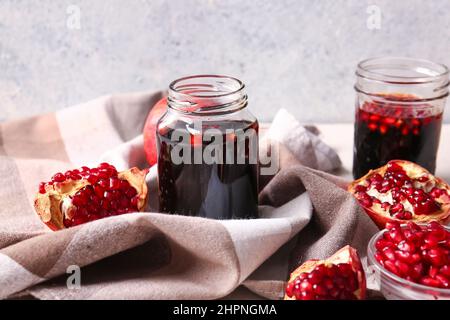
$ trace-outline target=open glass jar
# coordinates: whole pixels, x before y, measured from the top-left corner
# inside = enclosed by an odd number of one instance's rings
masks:
[[[168,110],[159,121],[157,127],[158,167],[158,176],[160,211],[170,213],[219,219],[232,219],[255,218],[258,214],[257,204],[259,167],[258,154],[258,120],[247,110],[247,97],[244,84],[236,78],[213,75],[198,75],[179,79],[171,83],[168,96]]]
[[[419,59],[386,57],[365,60],[359,63],[356,73],[357,77],[355,88],[357,93],[355,122],[353,174],[355,178],[359,178],[370,170],[385,165],[389,160],[399,159],[412,161],[424,167],[434,174],[442,121],[442,117],[446,100],[449,93],[449,71],[446,66],[428,61]]]

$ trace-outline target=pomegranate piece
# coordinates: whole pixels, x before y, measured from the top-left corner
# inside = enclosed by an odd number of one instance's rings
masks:
[[[35,209],[43,222],[53,230],[63,229],[110,216],[141,211],[145,209],[148,194],[145,180],[148,170],[141,170],[134,168],[124,171],[118,172],[115,167],[107,163],[103,163],[95,168],[84,167],[62,173],[55,174],[50,182],[41,182],[34,203]]]
[[[413,222],[409,222],[405,225],[401,225],[397,221],[389,222],[386,226],[387,230],[380,239],[377,240],[375,244],[376,251],[374,255],[375,259],[388,271],[400,277],[412,282],[428,286],[440,288],[450,289],[450,232],[437,222],[433,221],[427,224],[419,225]]]
[[[157,163],[157,158],[156,129],[158,121],[167,110],[167,98],[164,97],[155,104],[148,115],[145,124],[143,131],[144,143],[144,150],[148,164],[152,166]]]
[[[386,165],[375,170],[371,170],[368,174],[350,184],[348,189],[356,198],[367,213],[380,229],[383,229],[388,222],[397,221],[412,221],[420,223],[424,223],[430,221],[436,221],[442,224],[447,224],[450,220],[450,188],[448,184],[442,180],[434,176],[425,169],[418,165],[408,161],[400,160],[393,160]]]
[[[285,300],[360,300],[365,299],[366,291],[366,284],[365,275],[357,251],[350,246],[346,246],[338,251],[328,259],[324,260],[309,260],[292,272],[286,288]]]

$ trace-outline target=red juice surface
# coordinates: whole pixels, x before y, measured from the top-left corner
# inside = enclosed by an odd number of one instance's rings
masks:
[[[370,170],[385,165],[389,160],[399,159],[412,161],[424,167],[434,174],[442,120],[442,112],[438,112],[431,106],[423,104],[418,107],[417,103],[409,105],[404,101],[412,101],[415,97],[407,95],[384,95],[383,97],[388,97],[390,101],[366,101],[356,110],[355,128],[353,174],[356,179],[364,175]],[[401,101],[401,104],[396,104],[395,101]]]

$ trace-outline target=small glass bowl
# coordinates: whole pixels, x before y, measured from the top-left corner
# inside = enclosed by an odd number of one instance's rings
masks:
[[[376,251],[375,244],[380,237],[386,232],[386,228],[373,236],[368,245],[368,264],[369,266],[378,278],[381,292],[386,299],[391,300],[450,300],[450,289],[435,288],[415,283],[404,279],[394,274],[387,270],[375,259],[374,255]],[[444,229],[450,230],[449,226]]]

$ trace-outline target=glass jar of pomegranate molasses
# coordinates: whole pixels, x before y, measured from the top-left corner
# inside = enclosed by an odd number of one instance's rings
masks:
[[[178,79],[170,84],[168,96],[168,109],[159,121],[157,127],[159,201],[161,211],[169,213],[218,219],[233,219],[256,218],[258,214],[257,204],[259,167],[258,162],[258,121],[247,109],[247,97],[244,84],[236,78],[213,75],[200,75]]]
[[[443,65],[424,60],[405,58],[384,57],[365,60],[358,64],[356,73],[357,77],[355,88],[357,92],[354,143],[353,176],[358,178],[366,174],[370,169],[374,169],[386,164],[389,160],[400,159],[412,161],[424,167],[434,174],[442,122],[442,118],[446,99],[449,93],[449,69]]]

